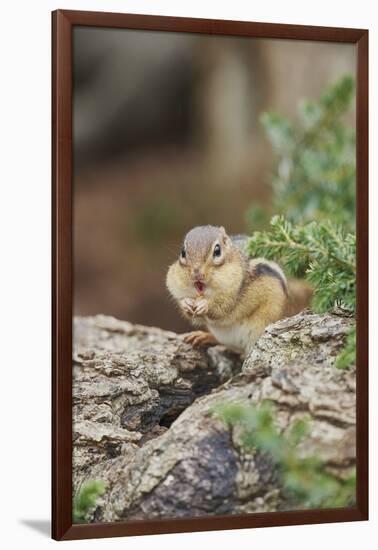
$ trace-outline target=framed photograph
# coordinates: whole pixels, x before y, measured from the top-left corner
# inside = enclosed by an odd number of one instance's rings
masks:
[[[58,540],[364,520],[368,519],[368,30],[58,10],[52,14],[52,52],[53,406],[52,537]]]

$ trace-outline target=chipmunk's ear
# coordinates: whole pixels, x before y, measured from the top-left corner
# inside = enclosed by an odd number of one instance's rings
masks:
[[[222,241],[225,245],[227,245],[231,243],[230,239],[227,234],[225,229],[222,225],[220,228],[220,233]]]

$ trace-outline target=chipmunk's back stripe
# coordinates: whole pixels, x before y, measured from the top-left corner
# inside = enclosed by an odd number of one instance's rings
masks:
[[[271,266],[267,264],[263,263],[258,263],[255,268],[255,272],[256,276],[268,276],[273,277],[279,280],[284,291],[287,296],[288,292],[286,282],[280,273],[277,271]]]

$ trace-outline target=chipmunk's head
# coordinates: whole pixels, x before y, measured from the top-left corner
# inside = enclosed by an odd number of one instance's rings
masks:
[[[232,277],[238,287],[243,275],[243,269],[241,265],[240,258],[224,228],[220,227],[207,225],[193,228],[185,236],[178,260],[175,265],[175,282],[179,284],[181,294],[194,297],[200,295],[208,296],[220,289],[224,289],[228,284],[232,286]],[[172,288],[168,285],[172,293]]]

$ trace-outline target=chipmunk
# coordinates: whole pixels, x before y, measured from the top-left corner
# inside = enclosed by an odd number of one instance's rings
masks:
[[[262,258],[248,258],[245,248],[248,237],[242,236],[228,236],[224,228],[208,225],[193,228],[185,237],[178,260],[169,267],[166,279],[167,288],[177,303],[182,313],[197,327],[206,327],[207,331],[196,331],[189,333],[183,338],[194,346],[220,343],[232,350],[246,355],[267,326],[283,317],[288,304],[288,284],[282,269],[275,263]]]

